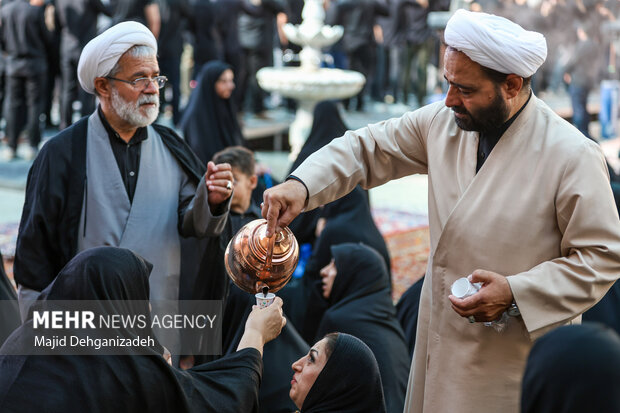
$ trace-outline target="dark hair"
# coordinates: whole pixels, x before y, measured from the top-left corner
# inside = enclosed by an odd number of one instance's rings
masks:
[[[327,360],[329,358],[333,352],[336,345],[337,340],[339,336],[339,332],[333,332],[326,335],[325,335],[324,339],[326,339],[325,352]]]
[[[238,168],[243,173],[249,176],[255,175],[255,161],[253,152],[245,147],[239,146],[231,146],[233,147],[228,147],[216,153],[212,159],[215,164],[228,163],[234,168]]]

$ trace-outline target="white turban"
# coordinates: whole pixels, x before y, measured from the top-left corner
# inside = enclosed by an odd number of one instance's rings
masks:
[[[546,40],[541,33],[526,30],[512,21],[502,17],[479,12],[472,12],[460,9],[456,11],[454,15],[449,19],[444,33],[445,43],[449,46],[465,54],[472,60],[483,66],[505,74],[516,74],[525,78],[529,77],[534,74],[546,59],[547,51]]]
[[[139,45],[143,45],[151,47],[157,52],[157,42],[154,36],[148,28],[137,22],[122,22],[110,28],[91,40],[84,48],[80,57],[77,70],[79,82],[84,90],[89,93],[94,94],[95,90],[94,82],[95,78],[106,76],[116,64],[122,55],[128,50],[134,46]]]

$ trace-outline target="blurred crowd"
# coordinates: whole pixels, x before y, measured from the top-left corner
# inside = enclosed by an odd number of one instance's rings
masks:
[[[25,130],[30,145],[23,151],[23,157],[33,159],[41,139],[41,126],[63,129],[95,109],[95,98],[83,92],[77,81],[77,63],[82,49],[88,41],[111,25],[127,20],[139,21],[148,26],[158,40],[158,59],[162,74],[169,79],[161,97],[161,109],[178,127],[182,111],[205,63],[218,59],[232,66],[236,87],[231,97],[236,114],[248,113],[259,118],[269,118],[266,110],[278,103],[293,111],[296,102],[272,99],[259,87],[255,74],[262,66],[299,65],[300,46],[288,42],[282,29],[286,23],[301,24],[304,0],[1,0],[2,32],[0,71],[0,100],[7,150],[2,154],[5,159],[15,158],[18,138]],[[537,94],[570,92],[573,109],[573,123],[588,137],[587,97],[604,79],[616,79],[616,55],[613,44],[613,26],[620,9],[620,0],[483,0],[450,4],[450,0],[324,0],[326,24],[344,26],[344,35],[339,42],[325,50],[325,65],[359,71],[368,79],[360,95],[344,101],[346,109],[364,111],[368,102],[396,103],[416,107],[442,98],[443,82],[441,71],[441,27],[429,27],[429,13],[444,11],[459,6],[500,15],[513,19],[527,29],[538,31],[546,35],[549,52],[546,62],[533,81],[533,89]]]

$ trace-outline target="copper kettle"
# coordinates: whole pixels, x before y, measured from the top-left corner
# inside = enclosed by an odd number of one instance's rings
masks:
[[[297,265],[299,256],[299,248],[297,240],[291,230],[286,227],[269,238],[266,237],[267,220],[258,219],[250,222],[240,229],[228,244],[225,254],[225,265],[228,275],[237,286],[248,293],[255,294],[261,292],[266,293],[274,293],[281,289],[290,279]]]

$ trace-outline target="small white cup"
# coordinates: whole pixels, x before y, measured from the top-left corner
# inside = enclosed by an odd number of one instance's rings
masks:
[[[260,308],[265,308],[272,304],[276,297],[274,293],[269,293],[265,296],[262,292],[260,293],[255,294],[256,299],[256,303],[259,307]]]
[[[470,296],[478,292],[481,287],[481,283],[471,283],[468,278],[464,277],[458,279],[452,284],[451,288],[451,292],[455,297],[460,298],[465,298]]]

